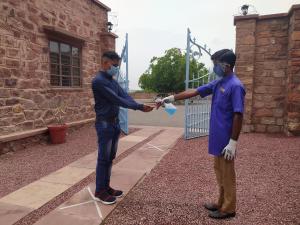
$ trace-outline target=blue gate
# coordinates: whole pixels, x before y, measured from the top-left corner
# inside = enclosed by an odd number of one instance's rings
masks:
[[[199,96],[193,98],[185,100],[185,139],[190,139],[202,136],[208,135],[209,131],[210,110],[211,104],[211,97],[202,98]],[[210,82],[216,78],[214,72],[209,72],[204,75],[200,73],[198,74],[190,74],[190,60],[198,57],[197,61],[202,55],[202,51],[211,56],[210,49],[206,49],[206,45],[203,47],[196,43],[196,40],[191,38],[191,33],[188,28],[187,35],[186,62],[186,73],[185,90],[193,89]]]
[[[126,37],[125,44],[122,50],[121,56],[121,60],[120,71],[117,77],[117,80],[121,87],[122,87],[127,93],[129,89],[128,70],[128,34],[126,34]],[[121,130],[126,134],[128,134],[129,131],[128,126],[128,109],[121,107],[120,106],[119,118]]]

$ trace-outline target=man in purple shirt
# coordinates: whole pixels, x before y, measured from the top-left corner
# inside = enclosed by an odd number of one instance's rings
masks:
[[[210,211],[209,216],[215,219],[223,219],[235,216],[236,210],[236,182],[234,164],[237,142],[242,126],[244,107],[245,90],[243,85],[234,73],[233,69],[235,65],[236,57],[234,53],[228,49],[223,49],[213,54],[211,58],[214,64],[214,73],[220,78],[205,85],[201,86],[194,90],[188,90],[175,95],[172,95],[165,98],[158,104],[158,108],[162,104],[193,97],[199,95],[202,97],[212,95],[211,115],[210,121],[209,142],[209,154],[214,155],[214,167],[219,188],[219,198],[217,203],[205,203],[204,207]]]

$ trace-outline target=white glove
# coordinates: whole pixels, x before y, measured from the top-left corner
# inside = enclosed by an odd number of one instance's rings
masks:
[[[224,154],[224,158],[227,160],[231,160],[235,158],[236,151],[237,141],[236,141],[232,139],[231,138],[227,146],[223,149],[222,154]]]
[[[163,98],[162,101],[164,103],[171,103],[175,101],[175,99],[174,95],[170,95],[170,96]]]

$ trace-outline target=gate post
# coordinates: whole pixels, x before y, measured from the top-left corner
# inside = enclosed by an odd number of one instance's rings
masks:
[[[186,56],[186,75],[185,86],[185,90],[188,90],[189,82],[189,77],[190,61],[190,30],[188,27],[187,32],[187,39]],[[188,121],[187,122],[188,105],[188,100],[185,100],[185,123],[186,125]],[[185,125],[184,134],[186,140],[187,138],[187,126]]]

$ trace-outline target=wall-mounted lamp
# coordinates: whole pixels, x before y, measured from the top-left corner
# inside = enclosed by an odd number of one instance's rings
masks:
[[[113,27],[113,24],[111,22],[107,22],[108,33],[109,32],[111,32]]]
[[[241,11],[244,16],[246,16],[248,13],[249,5],[244,5],[242,6],[241,7]]]

